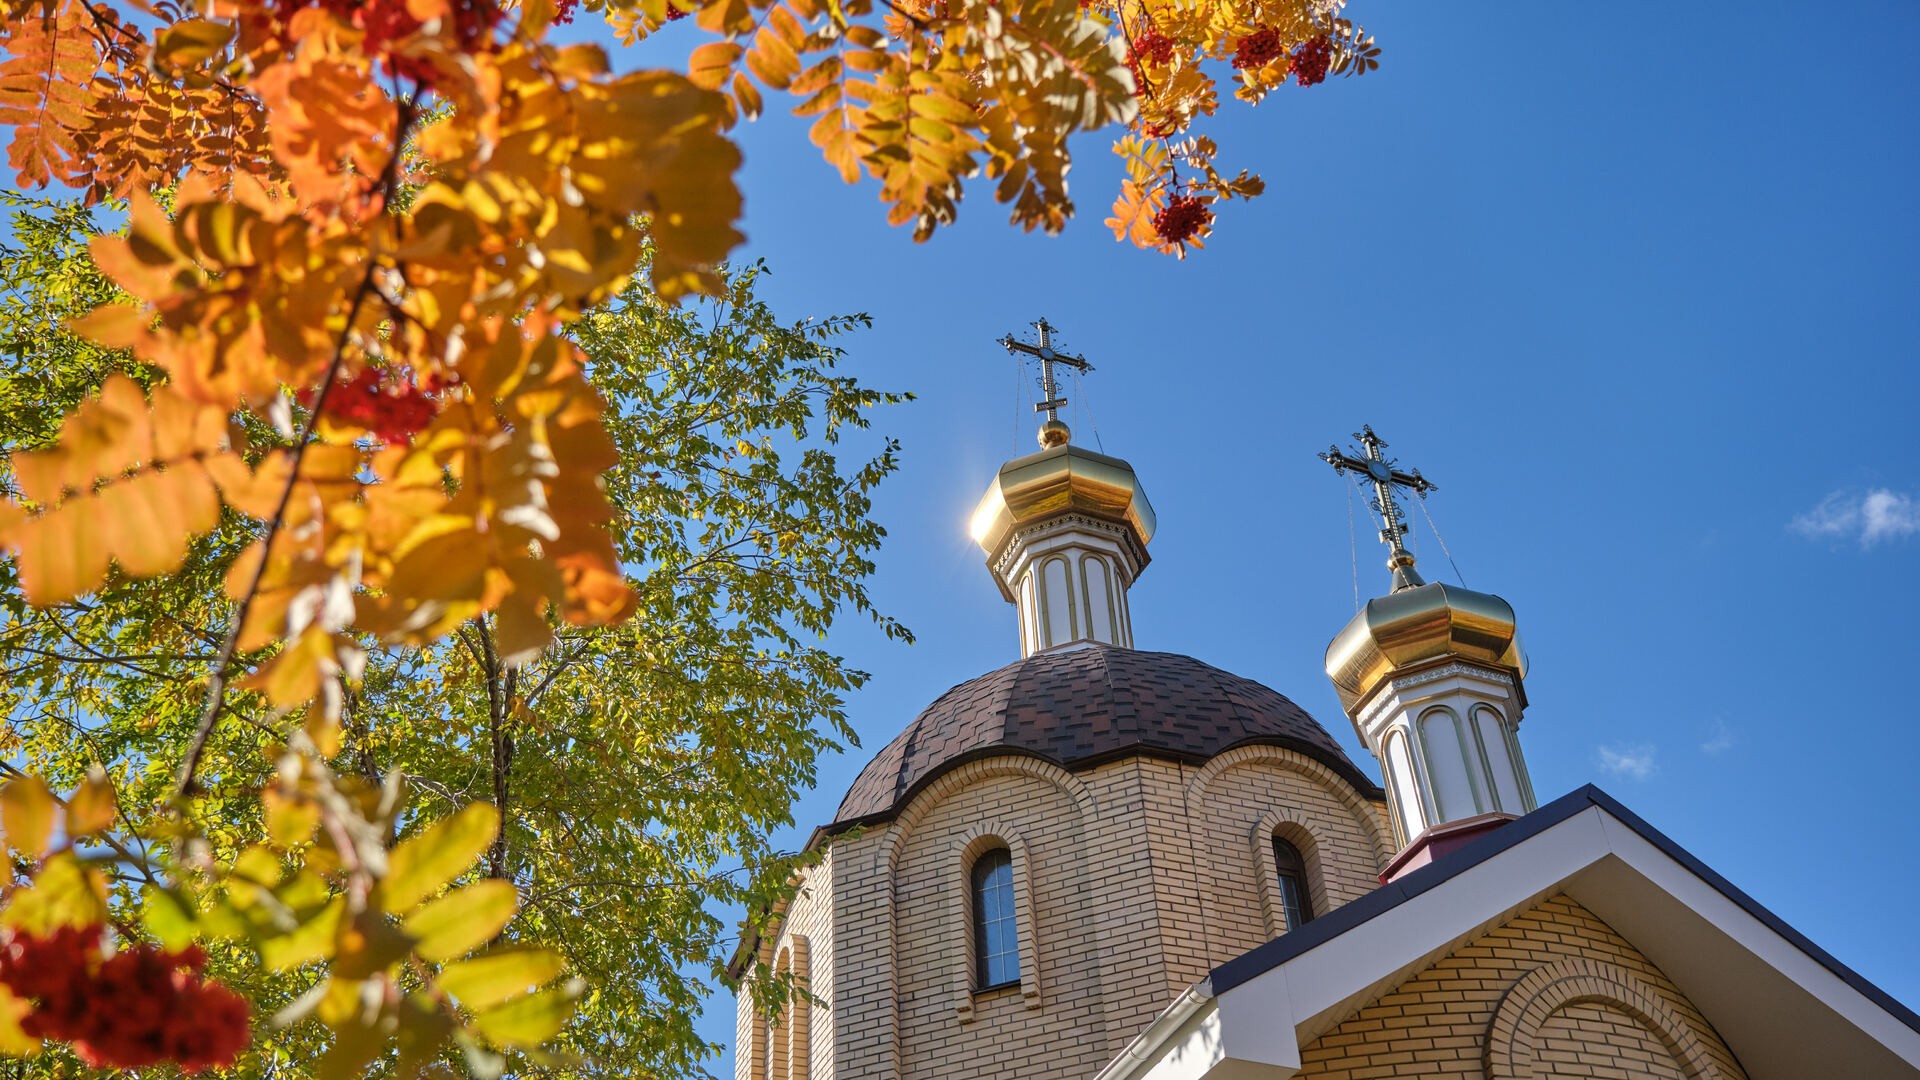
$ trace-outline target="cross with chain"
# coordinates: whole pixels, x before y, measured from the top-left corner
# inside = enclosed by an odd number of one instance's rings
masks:
[[[1090,372],[1094,367],[1083,357],[1060,353],[1052,347],[1051,336],[1054,329],[1043,317],[1032,324],[1039,336],[1038,345],[1031,345],[1017,341],[1010,333],[999,341],[1010,354],[1026,354],[1037,358],[1041,362],[1042,373],[1040,381],[1043,400],[1035,404],[1034,411],[1047,414],[1041,436],[1043,445],[1056,445],[1067,441],[1065,425],[1058,420],[1058,409],[1068,403],[1068,399],[1061,395],[1054,365],[1063,364],[1080,372]],[[1049,439],[1050,430],[1060,433],[1057,441]]]
[[[1378,535],[1391,548],[1387,566],[1393,572],[1394,592],[1426,584],[1414,569],[1415,559],[1403,542],[1408,527],[1402,522],[1394,491],[1395,487],[1405,488],[1423,498],[1437,488],[1416,469],[1404,472],[1395,468],[1396,461],[1383,456],[1381,451],[1387,444],[1374,433],[1369,425],[1363,425],[1363,432],[1352,435],[1364,446],[1364,457],[1354,453],[1342,453],[1336,444],[1318,456],[1341,474],[1352,472],[1362,475],[1374,485],[1375,496],[1369,505],[1380,515],[1384,526]]]

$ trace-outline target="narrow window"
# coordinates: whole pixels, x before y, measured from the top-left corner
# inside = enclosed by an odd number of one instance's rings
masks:
[[[975,990],[985,990],[1018,983],[1020,978],[1018,933],[1014,899],[1012,858],[1009,850],[1002,848],[983,853],[975,862],[971,872],[975,965]]]
[[[1287,931],[1296,929],[1313,919],[1305,862],[1296,847],[1276,835],[1272,841],[1277,871],[1279,894]]]

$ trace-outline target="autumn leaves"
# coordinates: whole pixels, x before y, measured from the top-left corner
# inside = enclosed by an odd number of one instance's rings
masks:
[[[551,953],[484,950],[515,910],[512,885],[487,881],[450,889],[497,830],[484,807],[455,812],[426,835],[462,857],[425,873],[404,799],[329,768],[369,650],[426,645],[464,628],[484,627],[491,677],[547,654],[557,632],[621,623],[636,604],[612,535],[605,480],[622,460],[578,341],[639,268],[665,301],[724,291],[720,265],[742,242],[734,124],[783,92],[843,179],[876,179],[890,218],[923,239],[955,219],[965,180],[983,178],[1020,228],[1058,231],[1075,210],[1067,186],[1072,136],[1123,124],[1127,179],[1110,223],[1121,240],[1179,255],[1203,242],[1219,201],[1260,194],[1259,178],[1217,170],[1218,146],[1191,129],[1218,106],[1214,74],[1238,58],[1239,97],[1252,102],[1287,78],[1367,70],[1377,49],[1326,0],[588,0],[633,40],[687,15],[706,36],[687,69],[615,72],[601,48],[546,40],[574,3],[488,0],[3,0],[0,113],[19,180],[125,206],[124,232],[94,239],[91,259],[118,294],[73,326],[124,361],[44,446],[12,454],[0,536],[32,605],[59,605],[127,579],[168,575],[217,544],[230,623],[195,645],[206,705],[179,757],[166,841],[194,851],[204,757],[233,685],[251,692],[276,781],[247,791],[271,836],[224,863],[205,856],[141,870],[167,878],[146,932],[174,950],[196,936],[248,942],[268,971],[323,965],[320,996],[302,1006],[332,1032],[323,1074],[348,1077],[397,1038],[402,1063],[423,1064],[453,1041],[474,1057],[534,1045],[560,1028],[575,997]],[[14,845],[28,876],[0,882],[6,911],[62,911],[49,928],[98,926],[104,854]],[[199,969],[172,959],[142,975],[157,986]],[[88,973],[108,962],[95,932],[81,952]],[[784,589],[777,612],[806,592],[772,581],[727,590]]]

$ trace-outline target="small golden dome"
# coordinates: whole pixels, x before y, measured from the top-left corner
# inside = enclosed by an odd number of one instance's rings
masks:
[[[1040,427],[1037,434],[1039,444],[1045,449],[1051,449],[1069,443],[1071,434],[1069,426],[1056,418],[1045,421]]]
[[[1155,515],[1131,466],[1124,461],[1066,443],[1003,464],[972,516],[970,535],[991,559],[997,557],[1015,530],[1023,524],[1073,511],[1127,526],[1136,540],[1141,563],[1146,562],[1145,547],[1155,530]]]
[[[1431,582],[1371,600],[1332,641],[1326,653],[1325,669],[1350,714],[1389,676],[1451,658],[1502,668],[1513,674],[1522,705],[1525,699],[1520,683],[1526,672],[1526,658],[1519,643],[1512,606],[1497,596]]]

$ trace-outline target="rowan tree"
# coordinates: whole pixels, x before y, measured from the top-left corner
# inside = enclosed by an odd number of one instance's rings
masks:
[[[882,531],[868,516],[869,492],[893,467],[892,449],[842,465],[839,435],[865,426],[869,409],[893,400],[835,372],[839,338],[865,324],[856,316],[785,326],[754,293],[758,270],[730,275],[726,297],[673,309],[652,298],[642,279],[573,328],[595,382],[608,396],[607,428],[621,455],[606,480],[616,514],[609,527],[639,602],[636,618],[618,627],[562,628],[540,658],[513,670],[499,663],[490,620],[473,620],[438,648],[369,648],[365,672],[343,702],[336,769],[373,781],[398,768],[411,789],[411,823],[431,822],[481,798],[501,808],[502,831],[471,873],[513,881],[524,908],[505,940],[549,944],[592,987],[558,1043],[579,1054],[567,1076],[698,1075],[711,1049],[692,1032],[692,1016],[732,949],[713,902],[765,909],[785,890],[796,859],[768,843],[822,748],[846,737],[843,696],[866,678],[811,641],[845,611],[873,613],[863,585]],[[138,580],[113,573],[92,597],[34,610],[4,581],[0,697],[11,720],[0,737],[0,756],[69,789],[101,763],[121,806],[120,833],[145,836],[162,827],[178,761],[198,718],[205,664],[232,605],[218,585],[251,526],[234,516],[172,575]],[[96,303],[107,288],[84,255],[94,218],[83,210],[14,197],[13,242],[0,252],[0,350],[0,428],[8,454],[52,441],[61,411],[117,372],[139,372],[125,354],[97,348],[60,329],[59,307]],[[255,694],[240,694],[207,753],[200,805],[215,862],[230,862],[264,835],[254,780],[273,759],[272,715]],[[271,1015],[298,999],[313,972],[264,973],[246,948],[210,942],[211,970]],[[329,1042],[323,1025],[267,1029],[237,1070],[266,1076],[320,1058]],[[109,909],[129,923],[140,921],[139,871],[110,859]]]
[[[219,1065],[236,1043],[228,985],[286,1029],[260,1067],[412,1075],[456,1052],[483,1075],[509,1050],[558,1070],[587,1067],[550,1048],[585,991],[578,971],[608,977],[562,1044],[645,1046],[644,1008],[613,1005],[607,943],[566,918],[570,895],[611,873],[755,858],[858,677],[801,643],[845,608],[865,610],[866,492],[892,466],[889,453],[847,473],[818,445],[782,460],[768,439],[839,431],[879,398],[832,375],[807,331],[780,338],[720,267],[741,241],[733,125],[784,91],[843,177],[877,179],[890,218],[923,239],[955,216],[965,179],[984,178],[1024,229],[1063,227],[1071,136],[1116,126],[1129,173],[1109,222],[1118,238],[1181,256],[1208,236],[1217,202],[1260,193],[1259,178],[1217,169],[1218,147],[1198,131],[1230,69],[1242,101],[1374,67],[1377,50],[1333,0],[588,0],[630,41],[688,15],[704,36],[686,70],[617,71],[600,48],[547,41],[574,0],[6,0],[0,108],[19,180],[115,207],[117,227],[98,230],[81,206],[45,204],[28,245],[88,234],[85,260],[64,249],[62,290],[10,309],[2,334],[59,362],[13,373],[0,545],[11,552],[11,780],[0,791],[9,862],[0,890],[0,1050],[38,1053],[41,1038],[98,1065]],[[753,328],[698,341],[667,305],[705,294]],[[557,763],[588,746],[608,754],[625,799],[605,799]],[[692,881],[694,893],[777,888],[777,874]],[[699,926],[694,910],[634,904],[632,919]],[[683,791],[710,808],[661,826]],[[814,381],[813,403],[770,389]],[[770,703],[777,723],[743,736]]]

